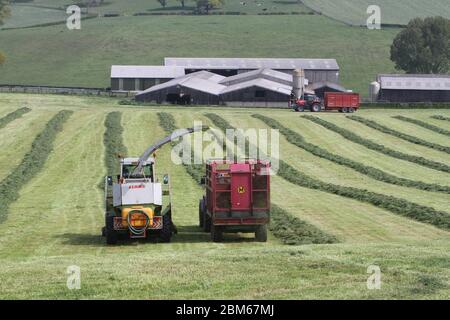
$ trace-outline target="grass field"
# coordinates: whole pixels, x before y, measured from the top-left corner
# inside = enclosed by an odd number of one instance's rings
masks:
[[[446,2],[442,0],[431,0],[427,1],[415,0],[379,0],[375,1],[369,0],[303,0],[303,3],[315,11],[338,20],[354,25],[365,25],[369,15],[365,12],[370,5],[378,5],[381,10],[381,19],[383,24],[407,24],[412,18],[434,16],[439,15],[450,19],[450,8]]]
[[[285,180],[281,175],[272,177],[272,202],[293,216],[337,238],[338,243],[288,246],[270,233],[268,243],[255,243],[247,235],[241,239],[234,235],[227,235],[225,243],[215,244],[198,227],[198,200],[204,191],[182,166],[175,166],[170,159],[170,147],[164,147],[157,154],[157,171],[170,173],[173,187],[174,219],[179,231],[170,244],[137,242],[107,247],[99,233],[103,223],[103,194],[98,185],[105,173],[104,123],[108,113],[118,111],[122,113],[123,140],[130,156],[137,156],[150,144],[166,134],[156,113],[163,111],[173,115],[177,127],[192,126],[194,119],[211,124],[205,113],[213,112],[237,128],[267,128],[267,124],[251,116],[256,113],[272,118],[302,135],[305,140],[328,150],[404,178],[450,186],[450,174],[399,160],[365,148],[288,110],[270,110],[210,108],[144,107],[119,106],[117,100],[107,98],[8,94],[0,94],[0,118],[15,110],[25,106],[33,109],[0,129],[1,162],[0,181],[11,174],[29,150],[34,139],[42,131],[49,120],[62,110],[74,111],[54,140],[53,149],[41,170],[19,190],[21,196],[6,210],[2,208],[1,216],[8,213],[0,228],[0,298],[114,298],[181,299],[200,298],[249,299],[379,298],[406,299],[450,299],[450,234],[448,230],[401,216],[379,206],[294,184]],[[280,135],[280,158],[298,171],[324,182],[376,192],[406,200],[450,214],[450,198],[447,194],[413,189],[380,182],[348,168],[318,157],[288,142],[284,136]],[[400,115],[420,120],[445,129],[450,127],[445,121],[429,118],[436,115],[450,117],[449,110],[362,110],[359,116],[371,119],[406,133],[445,145],[450,145],[446,136],[391,117]],[[450,164],[450,155],[405,141],[369,128],[334,112],[317,116],[367,138],[403,152]],[[367,290],[367,268],[371,265],[380,266],[382,274],[381,290]],[[81,290],[68,290],[66,268],[74,264],[81,268]]]
[[[0,32],[1,49],[7,57],[6,63],[0,67],[0,84],[18,84],[68,86],[109,87],[110,68],[112,64],[151,64],[162,65],[164,57],[170,56],[193,57],[197,56],[226,57],[291,57],[336,58],[341,68],[340,77],[343,85],[367,96],[369,82],[373,81],[378,73],[387,73],[395,71],[393,64],[389,59],[389,46],[398,30],[392,29],[373,32],[363,28],[351,28],[321,16],[300,15],[296,16],[200,16],[138,17],[98,18],[82,22],[82,31],[70,31],[63,25],[41,28],[6,30]]]

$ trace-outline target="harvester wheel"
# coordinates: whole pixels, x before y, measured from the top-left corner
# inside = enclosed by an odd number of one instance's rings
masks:
[[[168,243],[171,241],[172,233],[172,222],[170,213],[166,213],[163,217],[163,225],[161,230],[159,236],[162,242]]]
[[[118,239],[118,235],[117,233],[114,229],[114,217],[112,216],[107,216],[105,220],[106,220],[106,226],[105,230],[106,242],[107,244],[112,245],[117,244]]]
[[[222,227],[218,226],[211,226],[211,240],[214,242],[221,242],[223,238],[223,231]]]
[[[257,227],[255,234],[256,241],[261,242],[267,242],[267,227],[266,225],[262,225]]]

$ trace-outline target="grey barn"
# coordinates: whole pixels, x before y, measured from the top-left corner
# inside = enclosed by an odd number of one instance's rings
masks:
[[[370,87],[370,94],[373,101],[402,103],[421,102],[450,102],[450,75],[408,74],[382,74],[377,76],[377,81],[372,83]]]

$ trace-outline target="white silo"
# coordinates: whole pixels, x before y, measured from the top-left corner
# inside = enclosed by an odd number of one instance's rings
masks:
[[[371,83],[369,87],[369,94],[371,102],[375,102],[378,100],[378,96],[380,92],[380,87],[381,89],[380,83],[376,81],[375,81]]]

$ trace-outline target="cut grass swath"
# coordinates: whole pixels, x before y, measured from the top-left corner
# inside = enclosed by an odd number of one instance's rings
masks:
[[[446,117],[441,115],[434,115],[430,117],[433,119],[446,121],[450,121],[450,117]]]
[[[21,108],[20,108],[12,112],[1,118],[0,119],[0,129],[6,126],[7,124],[20,117],[24,114],[29,112],[32,109],[25,107]]]
[[[157,113],[159,120],[159,124],[167,134],[171,134],[178,129],[175,124],[175,119],[171,114],[163,112],[159,112]],[[197,164],[186,164],[182,163],[187,173],[200,185],[201,178],[205,175],[205,170],[203,165]],[[192,149],[191,159],[194,159],[194,153]]]
[[[293,216],[281,208],[271,203],[271,222],[269,226],[270,231],[285,244],[292,245],[308,244],[312,243],[317,244],[326,244],[338,242],[337,238],[298,218]],[[211,120],[214,125],[224,132],[228,129],[234,129],[226,120],[214,113],[208,113],[204,115]]]
[[[352,187],[347,187],[324,182],[320,180],[313,178],[294,168],[279,158],[279,166],[278,175],[288,181],[296,185],[329,193],[349,198],[368,203],[387,210],[393,213],[413,219],[421,222],[428,223],[445,230],[450,230],[450,215],[446,212],[436,210],[430,207],[424,206],[402,199]],[[222,118],[221,124],[225,127],[220,127],[215,123],[223,132],[228,128],[234,128]]]
[[[19,165],[4,179],[0,183],[0,224],[6,220],[9,208],[10,205],[19,198],[19,193],[22,187],[25,185],[40,172],[53,149],[53,143],[58,133],[62,131],[63,125],[74,111],[70,111],[64,110],[59,112],[51,119],[47,123],[42,132],[37,135],[33,142],[30,150],[24,157]]]
[[[393,116],[393,118],[406,122],[414,124],[424,128],[443,135],[450,136],[450,131],[441,128],[430,124],[423,121],[407,117],[401,116]]]
[[[446,186],[442,186],[435,184],[431,184],[402,178],[395,176],[373,167],[368,166],[350,159],[332,153],[316,145],[306,142],[300,134],[284,126],[276,120],[260,115],[254,115],[252,116],[262,121],[272,128],[280,131],[290,143],[318,157],[326,159],[340,165],[348,167],[360,173],[382,182],[402,186],[419,189],[419,190],[436,191],[450,193],[450,188]],[[305,116],[310,120],[315,121],[316,118],[309,116]]]
[[[371,128],[379,131],[396,137],[409,142],[415,144],[423,146],[440,151],[450,154],[450,147],[448,147],[433,143],[427,141],[407,134],[391,129],[376,122],[359,116],[349,116],[346,118],[356,121],[365,125]]]
[[[327,233],[312,225],[293,216],[289,213],[281,208],[271,203],[271,222],[269,225],[269,229],[275,237],[279,238],[284,244],[291,245],[316,244],[326,244],[337,243],[338,239],[334,236]]]
[[[420,157],[410,155],[391,149],[367,139],[365,139],[358,135],[352,132],[327,121],[313,116],[304,116],[302,117],[320,125],[330,130],[339,134],[345,138],[353,142],[361,145],[370,149],[384,154],[388,156],[418,164],[428,168],[446,172],[450,172],[450,167],[443,164]],[[400,178],[381,171],[384,176],[380,176],[384,179],[382,181],[398,185],[430,191],[450,193],[450,187],[436,184],[430,184],[418,181]],[[300,137],[296,137],[296,139],[301,139],[301,135]],[[375,168],[367,167],[371,169]]]
[[[123,142],[123,136],[122,138],[123,128],[121,122],[122,113],[117,111],[107,114],[104,124],[106,129],[104,135],[105,157],[104,159],[107,170],[107,175],[110,176],[117,175],[120,170],[119,160],[117,160],[119,155],[124,156],[127,154],[127,149]],[[103,189],[103,182],[101,182],[101,186]]]

